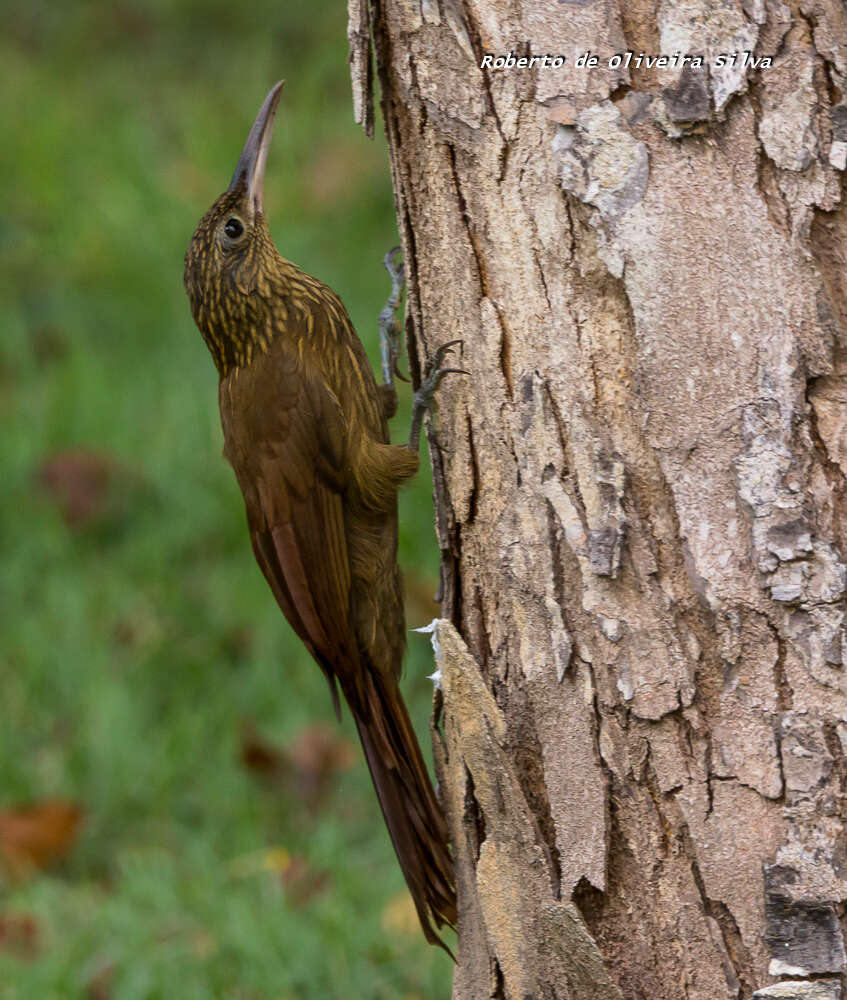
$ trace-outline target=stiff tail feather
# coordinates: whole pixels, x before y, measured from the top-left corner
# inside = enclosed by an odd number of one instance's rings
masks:
[[[447,845],[448,836],[446,822],[432,786],[420,748],[399,689],[387,690],[380,678],[367,670],[369,692],[363,713],[351,706],[371,775],[396,854],[414,902],[427,941],[441,946],[452,955],[433,927],[433,919],[438,928],[446,925],[455,927],[457,914],[453,863]]]

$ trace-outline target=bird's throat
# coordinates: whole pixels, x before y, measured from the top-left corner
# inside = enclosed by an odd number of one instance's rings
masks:
[[[261,336],[255,330],[239,331],[243,336],[235,337],[228,331],[221,331],[218,327],[212,326],[207,329],[202,330],[203,336],[221,378],[226,377],[233,369],[246,367],[269,349],[271,341],[267,336]]]
[[[200,302],[195,312],[195,319],[222,379],[234,369],[246,367],[270,348],[272,340],[270,329],[262,314],[264,310],[248,297],[235,297]]]

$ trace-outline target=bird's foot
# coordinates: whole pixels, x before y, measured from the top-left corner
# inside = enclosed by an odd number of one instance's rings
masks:
[[[397,311],[405,283],[401,247],[393,247],[385,256],[383,262],[392,282],[391,292],[378,318],[379,327],[383,382],[393,388],[393,380],[395,376],[404,381],[409,380],[400,373],[398,366],[402,350],[400,322],[398,322]]]
[[[419,446],[419,441],[424,415],[428,412],[435,414],[434,396],[444,377],[450,373],[470,375],[467,370],[444,366],[445,358],[451,353],[456,345],[462,345],[464,341],[457,339],[441,345],[426,363],[423,376],[418,389],[414,395],[412,422],[409,443],[409,448],[417,453]]]

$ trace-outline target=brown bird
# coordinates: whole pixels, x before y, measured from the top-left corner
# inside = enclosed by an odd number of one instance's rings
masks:
[[[390,835],[428,941],[442,944],[432,925],[456,925],[453,863],[447,846],[447,828],[398,686],[405,639],[402,583],[397,561],[397,489],[417,471],[419,423],[428,392],[417,395],[410,446],[390,445],[387,421],[397,407],[393,383],[378,386],[344,305],[331,289],[280,256],[274,245],[263,210],[263,181],[274,119],[282,85],[272,87],[249,134],[230,185],[200,221],[186,254],[185,282],[195,320],[217,366],[225,456],[232,465],[243,495],[254,554],[285,616],[326,675],[339,714],[338,684],[352,712]],[[439,367],[450,345],[443,346],[427,369],[425,390],[432,391],[447,370]],[[393,314],[399,289],[397,283],[387,311]],[[389,344],[387,376],[396,362]]]

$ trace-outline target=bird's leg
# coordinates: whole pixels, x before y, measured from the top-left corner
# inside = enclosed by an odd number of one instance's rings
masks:
[[[396,316],[404,284],[404,269],[399,247],[395,247],[385,255],[383,262],[392,282],[392,289],[378,320],[380,338],[383,384],[380,388],[384,415],[389,420],[397,410],[397,395],[393,377],[408,381],[400,372],[398,366],[401,350],[401,330]],[[419,387],[414,396],[412,422],[408,447],[416,453],[419,449],[419,440],[425,412],[433,412],[434,396],[444,376],[450,373],[470,374],[463,369],[442,367],[445,358],[461,340],[455,340],[442,345],[428,361]]]
[[[413,452],[418,452],[420,434],[425,413],[434,413],[434,395],[444,377],[449,373],[464,374],[471,374],[463,369],[443,367],[445,359],[452,351],[454,346],[463,344],[463,340],[454,340],[441,345],[426,363],[423,376],[418,389],[414,395],[412,421],[408,446]]]
[[[401,330],[396,316],[404,285],[404,268],[401,255],[401,247],[393,247],[385,256],[383,262],[392,282],[392,290],[378,319],[380,338],[383,380],[384,384],[393,384],[394,375],[404,380],[397,367],[401,353]]]

